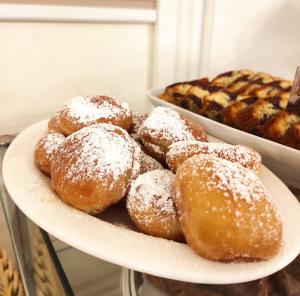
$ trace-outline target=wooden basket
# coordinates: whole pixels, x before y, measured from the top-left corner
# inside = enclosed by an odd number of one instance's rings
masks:
[[[19,296],[24,295],[24,292],[22,283],[18,272],[15,268],[13,264],[11,259],[8,257],[7,253],[4,249],[0,249],[0,296]]]

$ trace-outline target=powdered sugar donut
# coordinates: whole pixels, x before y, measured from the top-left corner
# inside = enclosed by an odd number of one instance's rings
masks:
[[[60,111],[59,118],[60,128],[66,136],[82,128],[97,123],[108,123],[116,125],[128,130],[132,121],[132,116],[128,104],[107,96],[80,96],[69,100],[65,106]]]
[[[189,245],[200,255],[211,260],[228,261],[236,259],[241,260],[264,260],[272,257],[278,252],[282,237],[282,225],[277,210],[267,189],[253,172],[235,163],[209,155],[196,155],[183,162],[177,170],[174,183],[175,201],[184,235]]]
[[[149,115],[149,113],[134,113],[132,119],[132,123],[129,130],[129,133],[134,140],[139,141],[140,141],[140,137],[138,133],[138,131],[140,127]]]
[[[48,134],[41,138],[37,143],[34,152],[34,156],[35,162],[39,169],[43,172],[49,176],[51,175],[51,160],[54,152],[57,148],[65,139],[65,138],[62,134],[56,133],[51,133],[53,134]]]
[[[59,147],[55,152],[51,167],[52,186],[62,200],[76,208],[91,214],[99,213],[109,206],[119,201],[124,195],[129,184],[133,178],[137,176],[140,170],[140,163],[141,151],[139,147],[123,128],[109,124],[96,124],[91,126],[84,128],[69,136]]]
[[[168,147],[175,142],[185,140],[198,140],[207,142],[208,138],[200,126],[183,118],[175,111],[169,108],[163,107],[156,107],[142,124],[138,132],[145,147],[151,156],[162,162],[165,162],[165,158]]]
[[[232,162],[241,164],[244,167],[253,170],[257,174],[259,174],[261,169],[261,155],[253,149],[240,145],[232,145],[224,143],[207,143],[196,141],[179,141],[169,146],[169,148],[166,157],[166,161],[168,166],[172,171],[176,172],[177,168],[182,163],[187,159],[195,155],[202,154],[207,154],[215,156]]]
[[[60,117],[60,113],[58,110],[50,119],[48,123],[48,133],[63,133],[60,127],[60,120],[59,115]]]
[[[159,170],[159,169],[144,173],[132,182],[130,190],[127,197],[127,208],[130,216],[137,227],[142,232],[154,236],[174,240],[180,240],[182,237],[180,226],[173,200],[173,185],[174,174],[168,170]]]
[[[142,152],[141,157],[140,170],[140,174],[143,174],[149,171],[155,170],[158,169],[163,169],[163,167],[160,162],[159,162],[155,159],[152,157],[148,155],[143,151]]]

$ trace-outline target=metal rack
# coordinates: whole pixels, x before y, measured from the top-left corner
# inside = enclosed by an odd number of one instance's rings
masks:
[[[3,236],[7,236],[7,251],[12,266],[9,268],[14,269],[15,274],[19,274],[23,287],[23,291],[18,294],[11,293],[11,295],[21,295],[23,294],[32,296],[39,295],[62,295],[73,296],[74,293],[62,266],[53,245],[48,233],[43,230],[27,219],[23,213],[15,206],[4,185],[2,175],[2,163],[5,152],[8,146],[14,137],[12,136],[2,136],[0,139],[0,213],[1,225],[5,228],[1,231]]]

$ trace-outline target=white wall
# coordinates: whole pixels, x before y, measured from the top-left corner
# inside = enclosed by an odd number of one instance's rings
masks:
[[[69,97],[86,94],[105,94],[119,97],[132,104],[134,109],[141,110],[148,107],[144,94],[150,85],[153,24],[148,24],[58,23],[40,23],[0,22],[0,133],[18,132],[28,125],[48,117]],[[137,104],[136,101],[142,102]]]
[[[249,68],[260,71],[265,71],[291,79],[293,78],[296,66],[300,64],[300,41],[299,37],[300,19],[300,1],[292,0],[253,0],[249,1],[233,0],[215,0],[211,32],[211,37],[210,51],[205,57],[203,67],[207,73],[202,73],[211,76],[224,71],[242,68]]]
[[[296,65],[300,63],[300,40],[298,40],[298,29],[300,25],[300,1],[292,0],[253,0],[249,1],[233,0],[204,0],[204,34],[200,42],[189,42],[197,39],[201,33],[194,24],[192,31],[189,26],[182,40],[180,33],[186,27],[177,27],[174,34],[168,34],[161,40],[154,36],[154,23],[135,24],[74,23],[8,22],[0,22],[0,133],[20,131],[27,125],[49,116],[66,98],[77,95],[92,93],[104,93],[119,96],[133,104],[135,109],[142,110],[149,106],[145,98],[145,92],[151,85],[152,76],[159,78],[154,85],[162,85],[168,72],[171,78],[175,75],[173,70],[185,70],[189,62],[197,70],[200,63],[200,75],[193,71],[182,71],[171,80],[196,78],[196,76],[213,76],[221,72],[233,69],[248,68],[258,71],[265,71],[292,79]],[[187,0],[176,1],[180,15],[194,23],[193,19],[201,18],[202,9],[194,9],[196,1],[189,6]],[[173,15],[171,9],[159,12],[158,19],[160,25]],[[152,52],[153,48],[160,53],[166,44],[170,47],[162,53],[163,57],[160,61]],[[186,45],[194,50],[185,51],[181,47]],[[190,9],[180,9],[184,2]],[[168,62],[171,56],[177,57],[172,63]],[[160,4],[168,4],[167,0],[161,0]],[[195,50],[201,57],[192,54]],[[173,37],[179,41],[171,42]],[[183,51],[187,54],[177,55]],[[187,18],[190,10],[191,17]],[[153,62],[157,73],[153,69]],[[157,32],[160,27],[156,25]],[[192,78],[190,73],[195,73]]]

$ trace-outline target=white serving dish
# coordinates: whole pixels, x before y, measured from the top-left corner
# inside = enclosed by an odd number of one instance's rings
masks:
[[[300,189],[300,151],[266,139],[247,133],[212,120],[160,99],[158,96],[163,93],[164,89],[159,89],[157,90],[152,90],[148,91],[147,96],[152,103],[156,106],[165,106],[176,110],[186,118],[188,118],[200,124],[207,133],[226,142],[233,144],[242,144],[251,147],[259,152],[263,157],[263,163],[288,184]]]
[[[159,276],[182,281],[215,284],[224,284],[248,281],[263,277],[280,270],[292,261],[300,252],[300,238],[299,234],[300,216],[300,205],[296,198],[282,182],[270,171],[266,167],[262,167],[261,179],[272,195],[282,220],[283,228],[283,244],[276,256],[267,261],[250,263],[221,263],[206,260],[195,254],[188,245],[150,236],[134,231],[127,214],[124,205],[120,204],[110,208],[97,217],[92,216],[71,207],[62,202],[50,187],[50,179],[40,172],[34,164],[34,148],[37,142],[47,131],[47,120],[35,124],[26,129],[15,139],[6,152],[3,163],[3,176],[7,190],[16,204],[32,221],[57,238],[82,251],[99,258],[131,269]]]

